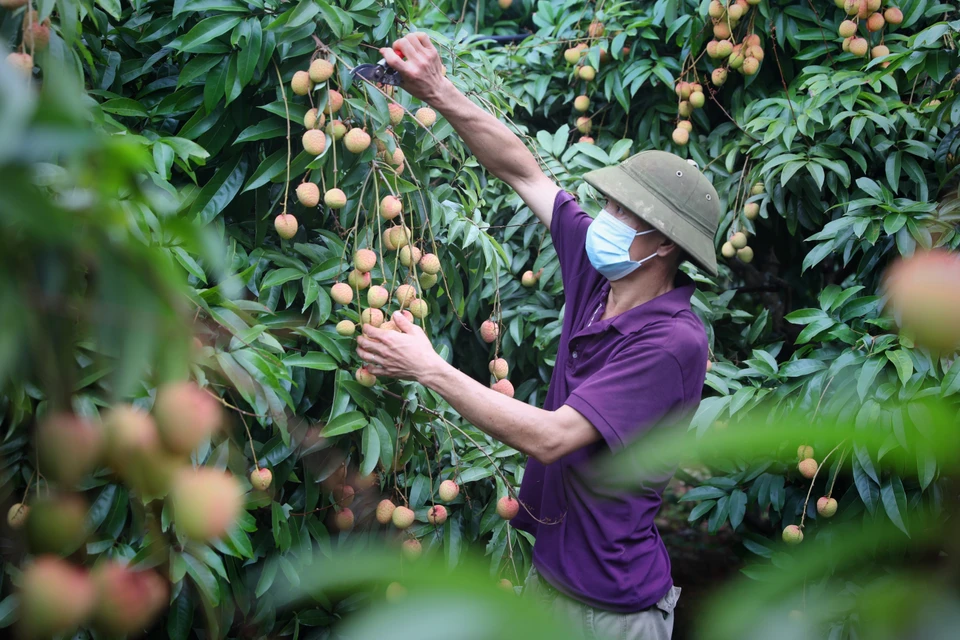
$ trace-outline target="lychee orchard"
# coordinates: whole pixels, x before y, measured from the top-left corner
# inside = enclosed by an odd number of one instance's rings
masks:
[[[960,397],[960,23],[955,5],[934,0],[497,0],[84,1],[0,0],[0,486],[6,518],[0,533],[0,636],[33,639],[355,637],[426,636],[579,640],[588,637],[737,639],[779,637],[889,640],[949,637],[960,612],[954,529]]]

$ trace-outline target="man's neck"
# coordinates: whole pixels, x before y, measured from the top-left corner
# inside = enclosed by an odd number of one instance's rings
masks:
[[[602,319],[607,319],[628,311],[674,289],[674,280],[673,276],[660,272],[651,271],[636,273],[616,281],[611,282]]]

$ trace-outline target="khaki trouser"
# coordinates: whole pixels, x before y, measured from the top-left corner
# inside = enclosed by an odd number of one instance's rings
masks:
[[[674,623],[674,610],[680,594],[680,588],[675,586],[655,605],[643,611],[625,614],[597,609],[572,599],[558,591],[543,579],[536,568],[532,568],[527,578],[523,591],[524,597],[534,600],[552,612],[566,617],[574,629],[588,640],[671,640]]]

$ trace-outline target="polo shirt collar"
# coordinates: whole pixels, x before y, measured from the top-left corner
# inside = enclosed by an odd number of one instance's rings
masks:
[[[609,325],[624,335],[637,332],[652,322],[672,317],[680,312],[691,308],[691,298],[695,291],[695,284],[686,274],[679,272],[675,281],[675,287],[670,291],[616,316],[609,320]],[[604,280],[600,294],[600,301],[605,302],[610,288],[609,280]],[[604,323],[595,323],[582,333],[593,333],[603,329]]]

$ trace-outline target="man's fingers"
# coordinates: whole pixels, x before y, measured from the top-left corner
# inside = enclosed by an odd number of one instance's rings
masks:
[[[388,48],[381,48],[379,50],[382,56],[388,65],[402,74],[406,72],[409,68],[408,64],[392,49]]]
[[[432,43],[428,35],[424,32],[416,32],[412,34],[419,42],[425,50],[429,51],[435,48]]]
[[[405,37],[398,40],[394,43],[394,49],[398,49],[402,53],[405,58],[409,59],[415,57],[419,57],[420,51],[414,44],[412,40]]]

